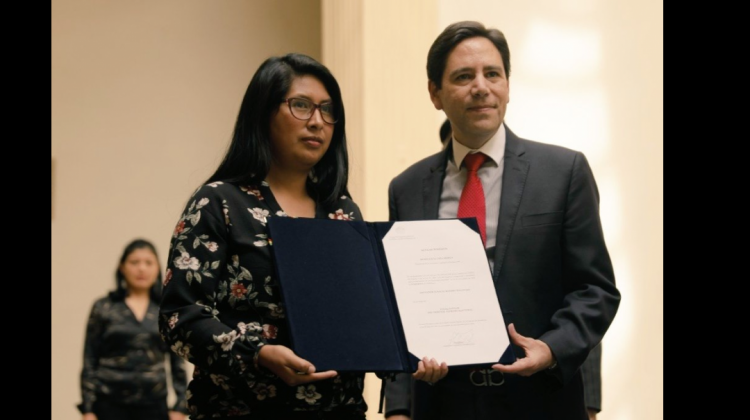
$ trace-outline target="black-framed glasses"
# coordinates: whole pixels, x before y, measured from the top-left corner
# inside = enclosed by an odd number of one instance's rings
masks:
[[[316,104],[309,100],[304,98],[289,98],[282,101],[288,104],[291,114],[296,118],[300,120],[309,120],[312,116],[316,109],[320,109],[320,114],[324,122],[331,124],[335,124],[337,121],[333,103],[327,102]]]

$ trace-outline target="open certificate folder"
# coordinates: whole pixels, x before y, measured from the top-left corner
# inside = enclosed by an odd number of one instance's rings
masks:
[[[515,360],[475,218],[393,222],[373,222],[274,217],[269,219],[269,232],[293,347],[296,354],[314,364],[317,370],[399,372],[415,372],[420,359],[426,356],[453,366],[488,366],[495,363],[511,363]]]

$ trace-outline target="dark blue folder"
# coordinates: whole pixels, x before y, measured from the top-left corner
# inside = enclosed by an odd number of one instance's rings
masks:
[[[408,352],[381,240],[395,222],[369,222],[280,217],[268,218],[269,235],[292,342],[292,347],[296,354],[314,364],[317,371],[415,372],[417,368],[418,358]],[[506,364],[513,361],[512,345],[508,349],[499,361]],[[460,219],[477,232],[476,219]]]

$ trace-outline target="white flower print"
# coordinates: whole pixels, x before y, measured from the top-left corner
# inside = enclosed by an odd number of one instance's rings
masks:
[[[215,182],[207,184],[207,186],[215,188],[224,183],[222,181],[218,181],[216,182]]]
[[[227,225],[231,225],[228,208],[224,208],[223,211],[225,224]]]
[[[333,379],[324,386],[319,381],[289,386],[258,368],[258,349],[287,339],[285,309],[278,280],[272,269],[273,236],[266,230],[272,217],[292,217],[276,206],[267,206],[272,194],[267,185],[254,180],[244,188],[239,185],[219,182],[205,185],[190,198],[172,234],[165,276],[168,293],[192,295],[194,315],[215,321],[234,319],[222,328],[211,331],[199,329],[189,323],[184,305],[172,302],[160,320],[162,328],[160,332],[173,353],[188,361],[204,366],[195,370],[206,386],[213,389],[212,394],[232,397],[221,404],[203,406],[210,395],[200,398],[190,394],[188,405],[194,416],[204,415],[207,419],[213,415],[231,418],[237,414],[250,415],[248,406],[267,405],[286,398],[300,411],[340,407],[348,401],[352,407],[363,405],[359,392],[362,387],[353,376],[343,375]],[[340,220],[360,219],[360,213],[346,194],[336,207],[327,208],[321,217]],[[195,334],[204,334],[209,343],[203,343],[202,350],[193,352],[192,347],[198,345]],[[239,248],[233,234],[245,235]],[[219,366],[232,368],[227,371],[206,369]],[[237,393],[245,389],[242,399]]]
[[[305,400],[309,404],[315,404],[317,400],[322,397],[320,393],[316,392],[316,388],[315,385],[310,385],[304,386],[298,386],[296,397],[298,399]]]
[[[265,227],[266,221],[267,223],[267,218],[270,214],[268,210],[263,209],[255,207],[257,208],[249,209],[248,210],[253,216],[256,220],[259,220]]]
[[[263,331],[263,329],[260,323],[258,322],[252,322],[248,324],[245,324],[247,329],[252,333],[257,333]]]
[[[284,318],[285,314],[283,308],[278,305],[271,303],[267,305],[270,312],[269,316],[273,318]]]
[[[263,400],[267,397],[271,398],[275,397],[276,393],[276,387],[273,385],[268,385],[263,383],[259,383],[253,388],[253,392],[256,393],[258,400]]]
[[[256,234],[255,236],[259,238],[259,239],[253,242],[254,245],[258,247],[263,247],[268,245],[267,236],[266,234]]]
[[[170,329],[174,329],[179,317],[178,313],[173,313],[168,322],[169,327]]]
[[[331,219],[340,220],[351,220],[354,218],[353,215],[353,211],[348,214],[344,213],[343,209],[339,209],[334,213],[329,213],[328,217]]]
[[[186,269],[195,270],[199,269],[200,263],[198,259],[190,256],[187,252],[182,252],[180,257],[174,258],[174,263],[179,269],[186,270]]]
[[[225,351],[230,351],[232,348],[234,343],[238,337],[237,331],[233,330],[228,333],[223,333],[218,336],[213,336],[214,342],[221,344],[221,348]]]
[[[260,191],[260,190],[253,186],[240,186],[240,189],[250,195],[254,195],[255,196],[260,200],[264,200],[264,199]]]

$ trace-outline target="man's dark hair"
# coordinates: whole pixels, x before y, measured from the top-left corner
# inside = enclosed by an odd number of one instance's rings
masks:
[[[474,21],[460,21],[452,24],[445,28],[433,43],[428,53],[427,62],[427,71],[428,79],[434,83],[438,89],[442,88],[442,80],[448,56],[455,47],[464,40],[475,37],[483,37],[488,39],[493,43],[500,53],[504,66],[506,77],[510,77],[510,54],[507,40],[502,32],[493,28],[487,28],[481,23]]]
[[[452,128],[449,119],[446,119],[442,124],[440,127],[439,131],[439,135],[441,143],[446,143],[449,139],[452,132]]]

